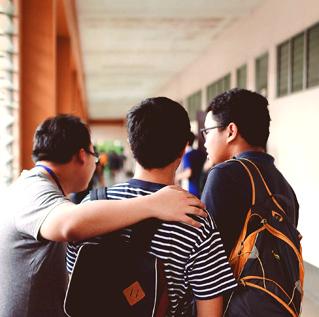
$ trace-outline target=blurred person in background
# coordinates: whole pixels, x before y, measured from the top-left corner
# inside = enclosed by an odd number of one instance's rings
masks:
[[[201,196],[201,189],[200,184],[203,167],[206,159],[206,154],[198,149],[193,148],[194,142],[196,138],[194,134],[191,131],[190,137],[186,151],[182,158],[181,167],[182,170],[176,174],[175,180],[177,183],[181,183],[183,188],[193,194],[194,196],[199,197]]]

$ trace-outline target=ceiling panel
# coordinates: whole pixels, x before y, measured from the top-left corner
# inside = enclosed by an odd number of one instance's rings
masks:
[[[221,32],[239,18],[246,16],[260,4],[263,0],[178,0],[125,0],[76,0],[77,6],[80,36],[90,119],[115,119],[124,117],[128,109],[144,98],[152,96],[178,73],[186,67],[204,51]]]

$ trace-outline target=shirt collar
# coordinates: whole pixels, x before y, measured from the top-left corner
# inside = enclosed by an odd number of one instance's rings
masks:
[[[273,163],[274,163],[274,158],[270,155],[264,152],[256,151],[245,151],[234,157],[236,159],[244,158],[249,159],[266,162]]]
[[[139,187],[147,189],[151,191],[156,191],[168,185],[156,183],[154,183],[142,180],[133,178],[128,181],[129,184],[134,187]]]

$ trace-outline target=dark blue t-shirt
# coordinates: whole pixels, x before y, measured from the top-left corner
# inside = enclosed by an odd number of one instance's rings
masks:
[[[200,180],[203,166],[206,159],[206,154],[199,150],[193,149],[189,150],[191,151],[186,152],[184,156],[183,157],[182,164],[184,169],[189,168],[192,170],[191,175],[188,180],[189,184],[187,185],[189,186],[188,191],[194,195],[198,197],[200,197]]]
[[[202,195],[202,200],[206,205],[207,209],[215,220],[222,237],[228,257],[238,238],[244,223],[247,212],[251,206],[251,185],[248,174],[238,162],[227,161],[214,166],[211,170],[208,176]],[[257,165],[264,177],[272,193],[284,196],[289,219],[297,226],[299,206],[296,196],[292,188],[275,166],[273,157],[263,152],[244,152],[235,158],[246,158],[252,161]],[[256,198],[258,200],[258,192]]]

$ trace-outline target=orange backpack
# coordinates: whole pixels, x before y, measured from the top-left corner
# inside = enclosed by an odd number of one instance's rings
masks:
[[[303,295],[303,289],[304,271],[301,246],[300,242],[301,236],[293,223],[289,220],[281,202],[280,195],[276,195],[272,194],[263,176],[257,166],[251,161],[247,159],[234,160],[230,160],[240,163],[248,175],[251,183],[252,197],[251,206],[247,213],[246,219],[238,240],[230,255],[229,260],[238,283],[243,287],[250,287],[261,291],[275,299],[274,304],[279,304],[294,317],[299,316],[301,311],[301,303]],[[258,198],[262,197],[261,201],[256,201],[256,191],[258,195]],[[226,311],[232,299],[231,296]]]

